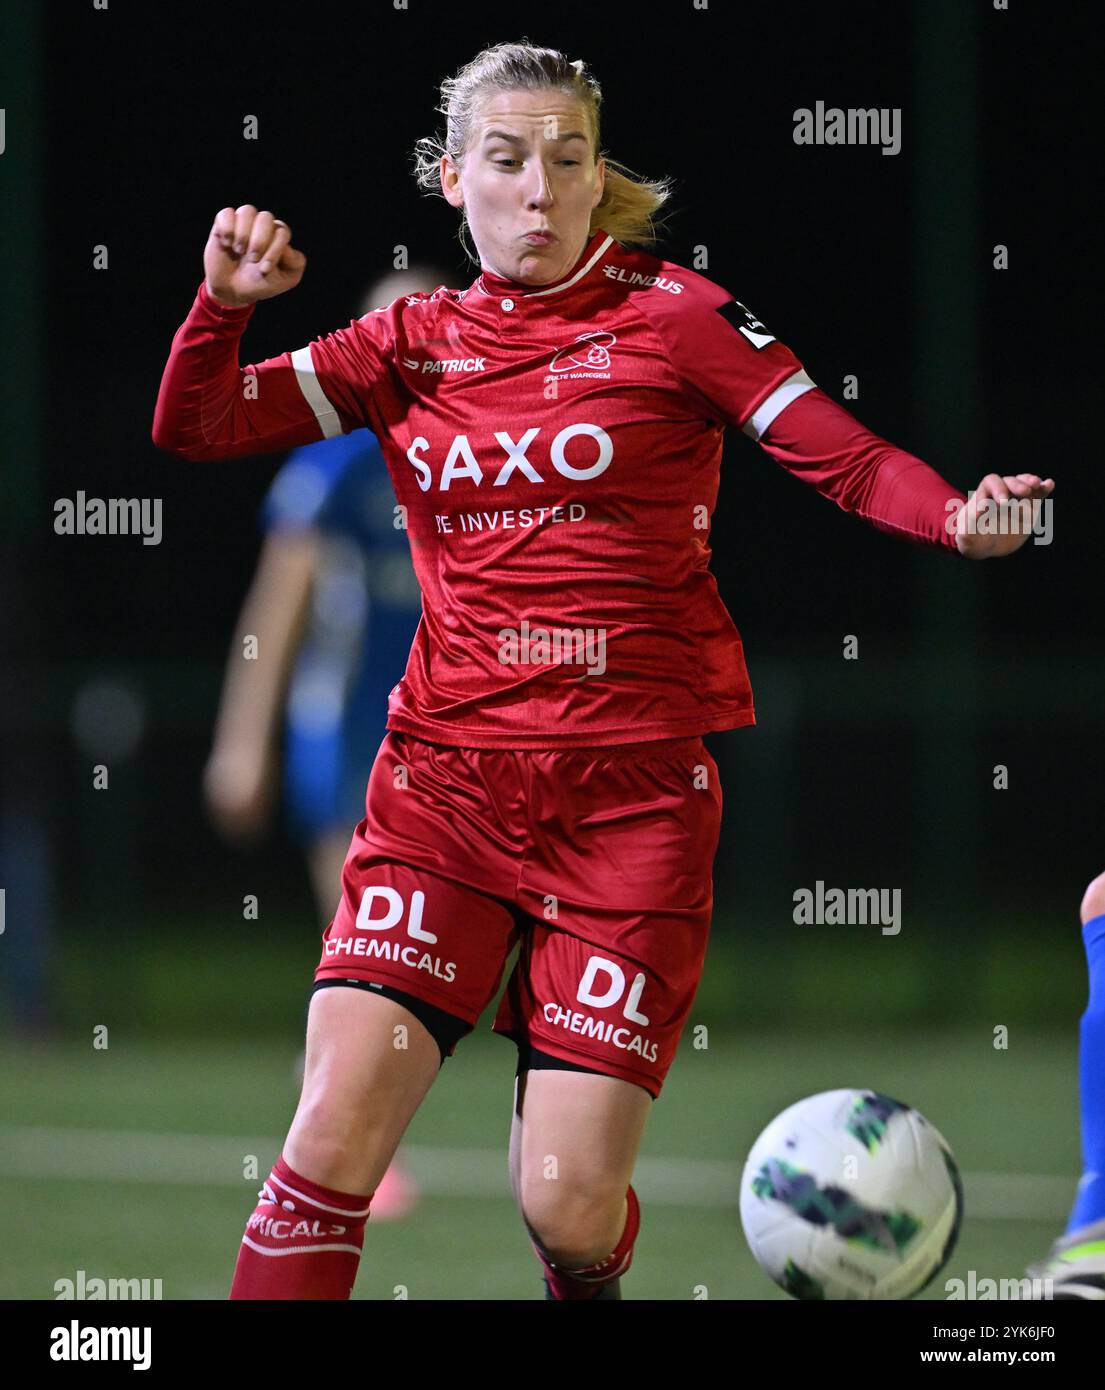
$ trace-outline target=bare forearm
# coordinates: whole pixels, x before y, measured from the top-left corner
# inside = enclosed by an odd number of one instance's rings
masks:
[[[273,536],[266,541],[251,590],[242,609],[229,657],[216,731],[217,744],[269,748],[277,733],[290,671],[300,644],[310,599],[316,550],[313,532],[295,536]]]

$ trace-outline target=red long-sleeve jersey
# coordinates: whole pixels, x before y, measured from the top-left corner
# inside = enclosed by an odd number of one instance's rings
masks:
[[[724,288],[689,269],[621,245],[600,230],[564,279],[535,289],[484,270],[468,289],[407,295],[296,351],[240,368],[237,343],[254,308],[222,307],[201,285],[165,367],[154,419],[153,442],[173,454],[200,461],[279,451],[366,426],[379,438],[396,492],[395,524],[407,528],[424,611],[403,676],[390,695],[388,727],[448,745],[518,748],[606,745],[700,734],[755,722],[741,640],[709,570],[710,523],[718,491],[724,428],[739,427],[780,463],[851,512],[916,542],[956,549],[946,525],[949,499],[966,499],[926,464],[877,437],[815,387],[792,352]]]

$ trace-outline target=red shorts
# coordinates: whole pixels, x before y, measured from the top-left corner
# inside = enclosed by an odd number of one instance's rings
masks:
[[[499,989],[506,960],[517,941],[521,950],[492,1026],[497,1031],[559,1059],[642,1085],[655,1099],[669,1069],[701,976],[712,908],[712,865],[718,842],[722,801],[717,765],[699,737],[586,749],[518,751],[444,746],[392,730],[382,742],[369,777],[365,817],[355,831],[343,869],[341,902],[325,933],[316,981],[352,979],[396,988],[473,1025]]]

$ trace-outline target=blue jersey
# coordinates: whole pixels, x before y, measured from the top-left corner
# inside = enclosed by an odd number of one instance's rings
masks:
[[[380,446],[371,431],[360,430],[296,449],[276,475],[261,509],[261,526],[267,532],[314,532],[318,543],[318,560],[306,628],[291,677],[287,702],[286,781],[291,820],[299,832],[311,837],[330,829],[352,830],[361,817],[369,769],[385,730],[389,692],[402,676],[421,611],[421,594],[411,563],[407,531],[397,524],[399,513]]]

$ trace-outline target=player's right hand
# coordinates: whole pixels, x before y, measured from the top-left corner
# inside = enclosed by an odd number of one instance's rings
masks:
[[[204,253],[207,292],[222,303],[237,307],[274,297],[294,287],[302,277],[307,257],[291,246],[291,228],[268,211],[260,211],[248,204],[237,208],[225,207],[216,215]]]

